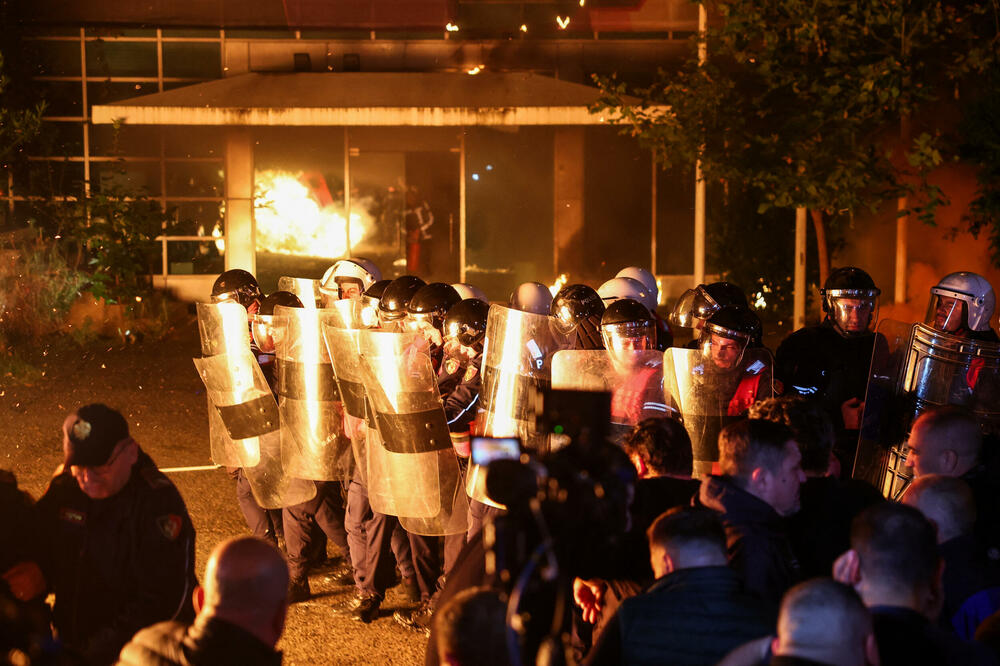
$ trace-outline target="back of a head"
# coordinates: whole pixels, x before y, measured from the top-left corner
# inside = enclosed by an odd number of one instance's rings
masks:
[[[511,662],[507,652],[506,635],[506,606],[494,590],[479,588],[471,588],[458,593],[438,610],[433,619],[433,627],[439,663],[457,666],[505,666]]]
[[[941,475],[926,475],[916,479],[909,485],[903,498],[904,503],[917,509],[934,524],[937,530],[938,543],[942,543],[956,537],[971,533],[976,519],[976,509],[974,497],[970,487],[960,478]]]
[[[854,519],[851,530],[851,546],[858,556],[862,581],[869,584],[909,591],[921,590],[934,583],[939,561],[935,529],[932,523],[913,507],[895,503],[883,502],[867,508]]]
[[[771,471],[777,471],[784,461],[786,454],[786,444],[794,439],[792,431],[784,424],[762,419],[744,419],[726,427],[719,433],[719,466],[722,474],[730,476],[741,485],[748,483],[754,469],[761,467]]]
[[[205,601],[202,612],[228,619],[248,629],[247,623],[266,622],[285,606],[289,577],[287,566],[279,551],[265,541],[250,537],[243,537],[220,543],[212,552],[205,573]]]
[[[664,417],[645,419],[635,426],[623,441],[624,450],[630,455],[638,455],[652,472],[662,475],[691,476],[693,469],[693,458],[691,440],[683,424],[675,419]]]
[[[647,530],[647,536],[651,552],[661,548],[668,553],[677,565],[686,566],[703,565],[707,562],[716,561],[723,566],[726,561],[727,543],[725,529],[718,513],[701,507],[675,507],[660,515]]]
[[[866,639],[872,634],[872,619],[860,596],[851,587],[828,578],[818,578],[796,585],[787,592],[782,601],[778,624],[778,641],[776,654],[782,656],[795,656],[838,666],[861,666],[865,664]]]
[[[820,475],[826,473],[830,464],[830,456],[833,449],[835,438],[833,426],[830,417],[818,402],[797,396],[787,396],[766,399],[754,404],[747,413],[751,419],[760,419],[783,424],[790,429],[793,437],[799,446],[802,456],[802,468],[808,474]]]
[[[940,443],[939,449],[951,449],[964,459],[971,462],[978,459],[982,446],[983,439],[982,430],[974,414],[965,408],[952,405],[931,407],[919,415],[912,427],[921,428],[923,441],[927,442],[933,440],[935,444]]]

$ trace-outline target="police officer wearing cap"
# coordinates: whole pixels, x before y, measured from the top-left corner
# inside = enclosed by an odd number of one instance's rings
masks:
[[[195,532],[184,502],[174,485],[130,436],[127,423],[120,413],[100,403],[80,407],[66,418],[63,427],[65,460],[35,508],[36,527],[39,532],[39,548],[35,556],[50,590],[55,594],[54,623],[62,641],[82,653],[88,663],[105,664],[114,662],[120,650],[137,630],[163,620],[189,621],[193,619],[192,594],[196,586],[194,548]]]

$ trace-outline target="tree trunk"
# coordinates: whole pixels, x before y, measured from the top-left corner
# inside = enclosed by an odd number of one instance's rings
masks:
[[[830,272],[829,251],[827,242],[824,218],[822,210],[812,209],[810,212],[816,237],[819,275],[819,283],[821,287],[825,284]]]

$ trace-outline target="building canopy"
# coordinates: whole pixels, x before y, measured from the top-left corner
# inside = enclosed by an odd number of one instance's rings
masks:
[[[124,123],[154,125],[317,126],[517,126],[540,125],[599,125],[607,122],[603,114],[592,114],[588,108],[599,99],[599,89],[531,73],[336,73],[248,73],[93,107],[92,122],[98,124]]]

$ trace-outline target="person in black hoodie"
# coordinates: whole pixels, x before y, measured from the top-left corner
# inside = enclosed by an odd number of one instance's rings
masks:
[[[749,416],[783,423],[791,429],[802,454],[802,466],[806,479],[801,488],[801,510],[788,518],[787,524],[790,540],[799,559],[804,577],[828,576],[837,557],[848,549],[851,521],[863,509],[882,500],[878,490],[863,480],[841,479],[836,469],[838,460],[834,454],[834,427],[821,403],[796,396],[787,396],[759,401],[750,409]]]
[[[691,665],[714,664],[731,649],[747,641],[774,633],[775,608],[745,592],[738,574],[727,566],[725,530],[717,514],[704,508],[677,507],[658,517],[648,531],[652,567],[657,577],[656,582],[643,594],[625,600],[585,663],[591,665],[627,663]]]
[[[765,420],[747,419],[727,426],[719,435],[720,474],[706,477],[699,490],[698,503],[720,514],[726,531],[730,565],[743,577],[749,590],[777,605],[785,591],[800,580],[800,566],[790,543],[783,518],[798,511],[800,486],[806,480],[801,465],[801,454],[790,430],[784,425]]]

